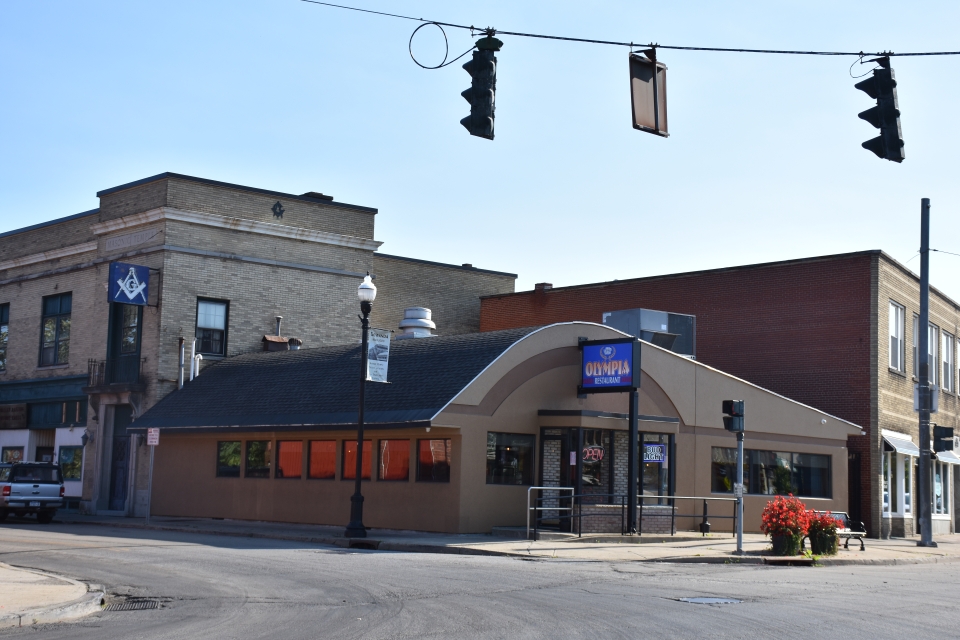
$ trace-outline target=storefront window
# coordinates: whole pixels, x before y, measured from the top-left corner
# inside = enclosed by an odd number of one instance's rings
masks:
[[[583,433],[583,448],[581,452],[582,466],[582,486],[602,486],[605,480],[603,472],[603,462],[606,452],[604,445],[603,430],[585,429]]]
[[[911,490],[912,484],[912,464],[913,458],[909,456],[899,456],[902,458],[903,488],[903,496],[904,514],[912,514],[912,494]]]
[[[302,478],[303,441],[278,441],[277,454],[277,465],[276,478],[294,478],[298,479]]]
[[[341,479],[346,480],[355,480],[356,476],[357,448],[357,444],[356,440],[345,440],[343,443],[343,455]],[[371,466],[372,444],[371,440],[363,440],[362,465],[361,480],[369,480],[371,477]]]
[[[379,457],[378,480],[389,481],[409,481],[410,454],[410,440],[379,440]]]
[[[450,439],[435,439],[431,440],[418,440],[418,449],[417,481],[428,482],[450,482],[450,474],[451,452],[452,448]]]
[[[83,447],[77,446],[73,447],[59,447],[59,460],[65,481],[76,480],[81,480]]]
[[[671,438],[670,434],[660,434],[642,433],[641,438],[641,450],[639,459],[641,463],[641,479],[640,494],[644,496],[656,496],[669,495],[669,462]]]
[[[822,455],[754,450],[744,450],[744,491],[749,494],[772,495],[784,495],[790,493],[803,497],[828,498],[832,496],[830,457]],[[736,480],[736,449],[714,447],[712,453],[712,491],[716,493],[731,493]]]
[[[891,474],[892,469],[891,458],[892,454],[888,452],[883,455],[882,493],[883,497],[883,505],[882,509],[884,514],[891,514],[891,491],[892,487]]]
[[[950,512],[950,466],[937,460],[933,460],[933,515],[948,515]]]
[[[272,445],[272,441],[248,441],[246,444],[246,459],[245,478],[269,478],[270,476]]]
[[[218,448],[217,477],[240,477],[241,455],[241,443],[238,441],[227,441],[225,442],[218,442]]]
[[[334,479],[336,471],[335,467],[336,463],[336,441],[331,440],[327,441],[310,441],[309,446],[308,478],[313,479]]]
[[[14,463],[23,461],[24,447],[3,447],[0,451],[0,462],[7,462]]]
[[[533,485],[535,436],[529,435],[488,432],[486,458],[487,467],[486,474],[486,482],[490,484]]]

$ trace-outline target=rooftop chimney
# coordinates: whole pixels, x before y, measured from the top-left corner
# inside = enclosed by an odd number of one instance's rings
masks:
[[[423,307],[413,307],[404,309],[404,317],[399,326],[401,331],[396,337],[397,340],[405,339],[435,337],[431,330],[436,330],[436,325],[431,319],[431,310]]]
[[[535,291],[544,292],[552,289],[553,287],[552,283],[547,283],[535,283]]]
[[[331,201],[333,200],[333,196],[328,195],[318,192],[311,191],[303,194],[300,196],[302,197],[321,200]]]

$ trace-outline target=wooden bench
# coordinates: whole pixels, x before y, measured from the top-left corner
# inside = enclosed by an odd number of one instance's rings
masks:
[[[850,539],[854,539],[859,540],[861,547],[861,551],[865,551],[864,537],[867,535],[863,522],[856,522],[852,521],[846,512],[830,512],[830,516],[841,522],[837,532],[838,538],[844,540],[844,548],[849,550],[849,543]],[[801,543],[801,549],[805,549],[805,538]],[[812,511],[817,515],[822,515],[826,512]],[[854,524],[858,525],[858,528],[853,527]]]

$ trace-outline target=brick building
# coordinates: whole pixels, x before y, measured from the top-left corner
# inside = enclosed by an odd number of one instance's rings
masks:
[[[180,337],[186,339],[188,359],[194,337],[204,366],[220,359],[262,349],[264,335],[277,333],[277,316],[282,316],[282,333],[299,339],[305,348],[351,343],[359,339],[357,285],[367,272],[373,274],[380,292],[371,318],[373,327],[396,328],[407,306],[430,307],[440,335],[478,331],[480,294],[513,292],[516,275],[381,254],[374,233],[376,209],[338,202],[317,192],[294,195],[167,173],[99,192],[100,208],[0,235],[0,450],[4,459],[59,460],[67,475],[67,494],[85,510],[120,514],[143,513],[146,497],[146,447],[128,431],[132,421],[178,386]],[[111,265],[133,267],[130,292],[141,297],[108,299],[108,291],[118,278]],[[284,350],[289,343],[273,341]]]
[[[637,308],[696,315],[696,359],[702,362],[863,427],[864,436],[849,436],[850,509],[864,521],[873,536],[914,534],[916,513],[912,503],[919,438],[917,414],[912,411],[919,307],[919,276],[879,250],[558,288],[539,283],[533,291],[491,295],[481,300],[481,331],[576,320],[603,322],[607,312]],[[943,426],[956,427],[959,409],[957,360],[960,305],[931,287],[930,304],[931,359],[941,390],[939,411],[932,419]],[[934,533],[955,532],[957,514],[955,456],[943,453],[934,460]]]

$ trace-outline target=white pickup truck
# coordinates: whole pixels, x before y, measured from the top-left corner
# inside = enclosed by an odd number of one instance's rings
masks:
[[[5,519],[11,513],[19,516],[35,514],[39,523],[46,524],[51,522],[57,510],[63,505],[64,488],[60,466],[49,463],[19,463],[0,463],[0,520]]]

